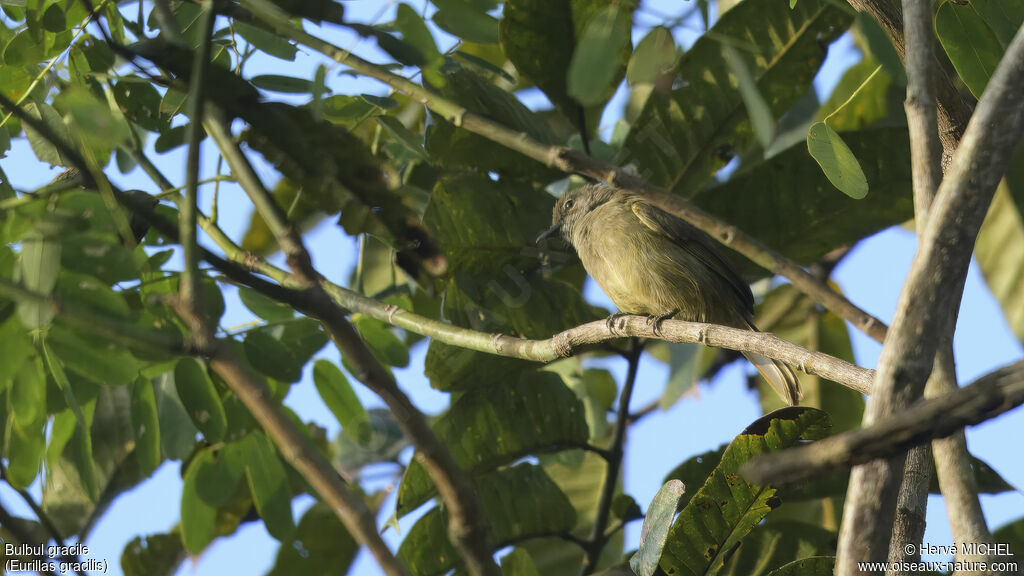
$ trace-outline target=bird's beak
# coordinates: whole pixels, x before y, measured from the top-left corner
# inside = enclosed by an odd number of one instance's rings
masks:
[[[537,237],[536,242],[538,244],[551,238],[560,235],[561,231],[561,222],[558,222]]]

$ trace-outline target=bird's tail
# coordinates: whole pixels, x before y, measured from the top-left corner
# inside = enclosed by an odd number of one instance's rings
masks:
[[[744,356],[753,364],[765,379],[786,403],[790,405],[797,405],[802,397],[802,389],[794,371],[785,363],[751,352],[743,352]]]
[[[790,366],[780,361],[769,358],[762,355],[750,352],[743,352],[744,356],[748,359],[782,399],[789,405],[798,405],[803,395],[801,386],[795,373]],[[750,330],[757,332],[757,327],[748,319],[743,320]]]

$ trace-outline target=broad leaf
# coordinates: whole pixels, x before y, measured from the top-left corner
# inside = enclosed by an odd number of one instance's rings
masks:
[[[223,440],[227,424],[223,407],[218,393],[204,366],[194,359],[184,358],[178,362],[174,372],[174,378],[179,398],[186,409],[194,424],[201,431],[208,442],[215,443]]]
[[[769,414],[754,422],[728,446],[719,465],[681,513],[671,528],[659,568],[669,574],[717,572],[733,549],[772,509],[780,504],[773,487],[748,484],[739,472],[743,464],[764,453],[789,447],[801,440],[821,439],[830,425],[827,414],[810,408],[791,407]]]
[[[976,98],[980,98],[1005,49],[993,30],[975,9],[972,3],[960,3],[949,0],[941,4],[935,14],[935,30],[939,41],[961,78]]]
[[[305,513],[300,520],[291,540],[282,542],[271,570],[267,576],[289,576],[293,574],[314,574],[328,576],[343,576],[347,573],[359,549],[358,545],[338,519],[336,514],[324,503],[316,502]]]
[[[1024,342],[1024,283],[1020,280],[1024,271],[1024,205],[1015,200],[1016,188],[1011,196],[1011,187],[1024,186],[1024,180],[1004,180],[998,188],[978,237],[975,247],[976,258],[986,284],[1001,306],[1008,325],[1020,342]],[[1019,197],[1024,198],[1024,192]]]
[[[832,576],[835,564],[835,557],[829,556],[817,556],[797,560],[784,565],[771,572],[768,576]]]
[[[618,160],[620,165],[635,164],[640,174],[656,184],[691,197],[720,168],[752,142],[753,132],[741,94],[722,55],[722,44],[734,45],[768,107],[777,119],[806,92],[826,55],[821,46],[840,36],[851,23],[851,15],[826,0],[805,0],[792,9],[782,2],[741,2],[726,13],[686,53],[677,66],[678,86],[668,96],[653,92],[630,131]]]
[[[807,153],[806,144],[802,142],[732,178],[726,183],[703,191],[694,200],[699,206],[722,218],[798,262],[810,263],[837,247],[849,244],[885,228],[913,218],[908,140],[906,128],[879,128],[844,134],[844,138],[864,168],[872,193],[868,198],[858,201],[834,192],[831,184]]]
[[[852,198],[859,200],[864,198],[868,192],[868,183],[863,171],[856,157],[838,133],[824,122],[818,122],[811,126],[808,132],[807,140],[808,150],[811,156],[816,160],[831,183],[841,191]]]
[[[685,490],[685,486],[681,481],[673,479],[665,483],[655,496],[650,505],[642,527],[639,548],[630,560],[630,566],[638,576],[653,576],[658,565],[667,536],[679,503]]]
[[[758,526],[745,537],[739,547],[719,574],[723,576],[764,576],[785,565],[793,559],[835,554],[837,534],[816,525],[789,521],[780,521]],[[812,572],[816,576],[826,576],[832,572]]]
[[[582,405],[574,393],[567,388],[555,374],[541,372],[524,377],[520,382],[476,388],[462,395],[434,426],[435,435],[450,449],[453,458],[460,467],[478,474],[515,461],[529,454],[580,447],[587,441],[588,433]],[[423,466],[414,458],[406,471],[398,492],[396,514],[401,516],[415,509],[435,493],[435,488]]]
[[[490,473],[475,479],[476,490],[483,512],[490,525],[490,544],[495,550],[509,543],[537,536],[570,530],[577,520],[571,503],[539,466],[521,464],[511,468]],[[458,556],[448,540],[445,514],[441,508],[434,508],[419,520],[409,531],[399,548],[397,556],[409,569],[414,576],[433,576],[443,574],[457,565]]]

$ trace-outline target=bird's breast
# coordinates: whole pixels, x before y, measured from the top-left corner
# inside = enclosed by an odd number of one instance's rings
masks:
[[[690,272],[701,265],[686,251],[666,237],[655,234],[629,214],[618,214],[611,213],[591,225],[591,232],[577,249],[585,268],[620,311],[635,314],[661,315],[678,310],[678,317],[693,320],[706,320],[704,300],[700,286]]]

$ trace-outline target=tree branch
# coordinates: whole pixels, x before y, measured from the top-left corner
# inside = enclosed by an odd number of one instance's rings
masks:
[[[448,510],[448,527],[450,539],[465,563],[469,573],[478,576],[496,576],[501,573],[488,542],[489,527],[468,473],[457,466],[450,453],[433,432],[425,417],[400,389],[389,371],[380,364],[346,317],[348,312],[338,307],[318,283],[320,276],[314,269],[310,255],[301,240],[232,138],[226,124],[218,114],[209,114],[207,122],[208,131],[218,145],[234,176],[249,196],[281,247],[297,280],[307,286],[308,301],[300,310],[321,322],[349,364],[353,376],[373,390],[387,405],[404,434],[416,448],[416,455],[434,482]]]
[[[620,396],[617,411],[615,426],[606,463],[606,472],[596,511],[594,522],[589,540],[584,547],[585,554],[580,570],[580,576],[590,575],[597,569],[600,556],[608,540],[606,529],[619,480],[619,475],[624,455],[624,446],[629,418],[629,406],[635,384],[644,345],[635,339],[627,355],[628,365],[627,373]]]
[[[771,272],[788,278],[794,286],[877,341],[883,342],[886,331],[885,324],[861,309],[809,273],[805,269],[741,230],[709,214],[688,201],[608,163],[593,158],[567,147],[546,145],[528,136],[470,112],[463,107],[379,66],[375,65],[296,27],[285,12],[268,0],[242,0],[241,4],[283,36],[317,51],[338,62],[349,66],[360,73],[378,80],[420,102],[455,125],[480,135],[548,166],[569,173],[578,173],[645,196],[679,217]]]
[[[1024,361],[1020,361],[980,377],[969,385],[942,397],[926,400],[864,428],[849,431],[800,447],[763,456],[745,466],[742,473],[754,483],[776,485],[808,480],[823,474],[848,469],[858,464],[899,454],[911,447],[925,443],[933,439],[945,437],[967,426],[979,424],[1024,404]]]
[[[1019,105],[1019,95],[1024,89],[1024,32],[1018,32],[992,77],[963,138],[931,209],[926,229],[900,297],[893,324],[880,356],[872,400],[865,414],[865,423],[870,424],[902,410],[921,393],[932,367],[936,351],[954,324],[975,239],[997,184],[1024,129],[1024,114]],[[837,557],[837,575],[844,576],[857,574],[857,563],[864,561],[886,561],[899,482],[904,468],[904,454],[888,460],[879,460],[854,468],[846,501]]]

